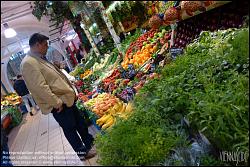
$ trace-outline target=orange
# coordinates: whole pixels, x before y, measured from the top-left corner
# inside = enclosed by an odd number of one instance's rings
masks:
[[[130,59],[129,63],[132,64],[134,63],[134,59]]]
[[[155,45],[153,48],[154,52],[155,51],[157,50],[157,46]]]

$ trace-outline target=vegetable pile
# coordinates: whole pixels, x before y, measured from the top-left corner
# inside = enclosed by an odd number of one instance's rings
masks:
[[[176,61],[171,63],[162,70],[161,78],[149,81],[139,92],[138,96],[135,97],[133,114],[126,120],[118,120],[114,126],[102,136],[98,135],[96,141],[97,150],[101,158],[99,163],[103,165],[156,165],[167,157],[171,155],[171,150],[184,145],[188,142],[186,137],[181,136],[178,130],[180,120],[185,116],[189,121],[192,129],[196,129],[204,134],[218,151],[236,151],[249,153],[249,65],[249,37],[249,31],[247,27],[243,29],[232,29],[215,32],[202,32],[199,38],[189,45],[185,51],[184,55],[177,58]],[[201,161],[203,163],[210,161]],[[215,157],[219,157],[218,153]]]

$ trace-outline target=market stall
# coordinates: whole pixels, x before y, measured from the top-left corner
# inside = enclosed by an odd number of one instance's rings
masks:
[[[160,5],[157,15],[153,15],[149,18],[148,25],[151,29],[144,33],[138,29],[133,35],[129,35],[121,44],[121,49],[124,54],[121,59],[118,55],[118,50],[114,48],[111,53],[103,58],[89,59],[91,65],[82,64],[72,74],[78,78],[78,88],[80,92],[78,102],[78,108],[88,113],[93,122],[102,133],[97,138],[96,142],[101,164],[106,165],[195,165],[199,164],[208,165],[224,165],[228,163],[216,159],[221,150],[249,152],[247,139],[248,119],[247,105],[249,100],[247,94],[248,61],[247,57],[249,52],[246,48],[248,41],[248,30],[243,18],[248,14],[246,9],[240,3],[212,1],[199,1],[188,4],[188,1],[182,1],[178,4],[171,2]],[[164,44],[166,51],[163,56],[159,53]],[[172,31],[170,24],[177,23],[176,28]],[[181,155],[185,153],[191,159],[186,159]],[[238,121],[245,122],[240,125]],[[195,151],[190,153],[190,149]],[[244,161],[240,164],[248,163]],[[233,112],[237,110],[237,114]]]
[[[22,102],[22,100],[20,96],[19,97],[16,93],[12,93],[5,96],[1,99],[1,124],[2,124],[4,129],[5,129],[16,126],[21,122],[22,118],[22,112],[20,106]]]
[[[85,113],[100,132],[96,139],[96,145],[100,158],[100,165],[189,165],[193,166],[200,165],[234,165],[238,164],[247,165],[249,160],[237,162],[233,161],[225,162],[218,158],[223,151],[235,152],[239,151],[249,155],[249,114],[248,110],[249,94],[249,68],[248,47],[249,39],[247,2],[215,1],[150,1],[140,2],[116,1],[111,3],[95,1],[91,2],[69,2],[72,13],[80,18],[81,26],[93,47],[85,58],[71,73],[77,80],[75,84],[78,91],[77,107]],[[95,26],[103,27],[104,24],[110,34],[106,39],[101,41],[101,46],[95,43],[93,36],[98,34]],[[127,35],[122,42],[118,38],[119,32]],[[93,18],[104,20],[94,24]],[[99,30],[105,37],[107,31]],[[102,16],[96,17],[96,12]]]

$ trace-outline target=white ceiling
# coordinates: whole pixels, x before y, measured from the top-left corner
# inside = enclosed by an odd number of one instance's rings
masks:
[[[32,15],[32,10],[31,6],[32,6],[34,1],[1,1],[1,59],[8,57],[14,53],[15,53],[22,50],[22,45],[28,45],[28,40],[30,36],[34,33],[39,32],[47,36],[49,36],[49,32],[50,30],[56,28],[54,27],[50,27],[48,26],[54,23],[49,22],[49,18],[47,17],[42,17],[41,21],[39,22],[36,17]],[[17,32],[17,36],[12,38],[6,39],[3,33],[5,29],[2,23],[6,23]],[[51,40],[59,36],[60,35],[59,33],[49,37]]]

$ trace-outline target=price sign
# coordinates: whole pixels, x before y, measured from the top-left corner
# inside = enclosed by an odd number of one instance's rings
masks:
[[[176,59],[177,56],[183,53],[183,49],[179,48],[171,48],[170,51],[172,59]]]

